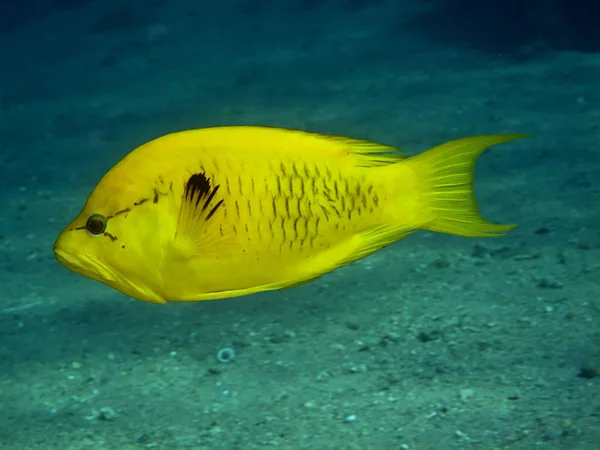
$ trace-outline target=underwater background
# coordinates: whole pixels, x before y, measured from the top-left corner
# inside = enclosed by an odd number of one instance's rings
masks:
[[[171,0],[32,0],[0,4],[0,449],[292,449],[600,449],[600,95],[600,5],[590,1],[536,0],[223,0],[219,2]],[[54,260],[51,247],[61,229],[78,213],[99,178],[134,147],[166,133],[189,128],[242,124],[278,126],[375,140],[417,153],[449,139],[488,133],[531,133],[535,137],[497,148],[481,157],[477,166],[476,191],[483,215],[500,223],[515,222],[520,227],[500,239],[480,240],[423,232],[299,288],[213,302],[152,304],[132,300],[105,286],[69,272]],[[223,349],[236,353],[234,361],[219,361]]]

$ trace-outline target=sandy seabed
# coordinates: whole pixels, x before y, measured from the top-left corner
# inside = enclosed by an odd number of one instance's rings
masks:
[[[429,41],[424,35],[398,31],[398,17],[372,10],[342,14],[304,12],[286,21],[247,6],[243,11],[225,3],[206,10],[195,4],[151,2],[140,10],[121,2],[91,2],[39,18],[0,35],[0,160],[3,167],[0,188],[0,450],[253,449],[590,449],[600,448],[600,233],[600,128],[600,55],[549,52],[517,58]],[[156,305],[133,301],[106,287],[70,273],[54,261],[50,248],[61,228],[78,212],[97,180],[130,149],[167,131],[223,124],[253,124],[290,127],[376,140],[406,149],[410,155],[452,138],[485,133],[531,133],[536,137],[496,148],[481,158],[475,183],[483,215],[497,222],[516,222],[520,227],[501,239],[473,240],[422,232],[357,263],[299,288],[216,302]],[[215,354],[226,346],[236,351],[235,362],[219,363]]]

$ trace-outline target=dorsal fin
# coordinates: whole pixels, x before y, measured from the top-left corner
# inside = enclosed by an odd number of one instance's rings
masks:
[[[359,167],[374,167],[392,164],[406,158],[402,151],[398,148],[370,141],[334,135],[318,134],[320,136],[328,139],[337,141],[342,143],[348,147],[348,152],[353,154],[356,158]]]
[[[219,126],[176,132],[159,138],[146,145],[150,148],[190,148],[190,142],[202,144],[192,148],[218,148],[234,152],[260,150],[268,159],[271,149],[287,151],[301,152],[306,149],[325,154],[347,155],[353,158],[358,167],[369,167],[387,165],[394,163],[406,158],[399,148],[371,141],[341,136],[291,129],[261,126]]]
[[[287,131],[304,133],[308,135],[342,144],[346,152],[355,156],[358,167],[373,167],[387,165],[394,163],[406,158],[401,149],[391,146],[371,141],[348,137],[337,135],[333,135],[294,130]]]

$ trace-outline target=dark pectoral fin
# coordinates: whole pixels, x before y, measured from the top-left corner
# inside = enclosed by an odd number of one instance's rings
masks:
[[[213,255],[220,250],[220,246],[226,243],[228,239],[228,234],[223,222],[221,212],[224,207],[224,200],[219,194],[220,185],[214,185],[209,177],[204,173],[196,173],[191,176],[186,183],[179,213],[176,235],[176,243],[180,251],[190,256],[194,254]]]
[[[190,209],[198,218],[207,221],[211,218],[222,204],[223,200],[221,199],[214,202],[213,201],[221,185],[213,186],[210,179],[203,173],[199,173],[191,176],[187,182],[184,196],[184,200]]]

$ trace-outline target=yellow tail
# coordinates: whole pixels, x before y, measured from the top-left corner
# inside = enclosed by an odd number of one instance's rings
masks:
[[[509,224],[495,224],[487,221],[480,215],[473,190],[474,167],[477,157],[491,146],[511,141],[528,136],[520,134],[469,137],[448,142],[433,148],[408,160],[421,185],[419,190],[422,195],[423,207],[428,208],[432,212],[433,220],[424,225],[422,229],[468,237],[488,237],[499,236],[513,229],[517,225]]]

